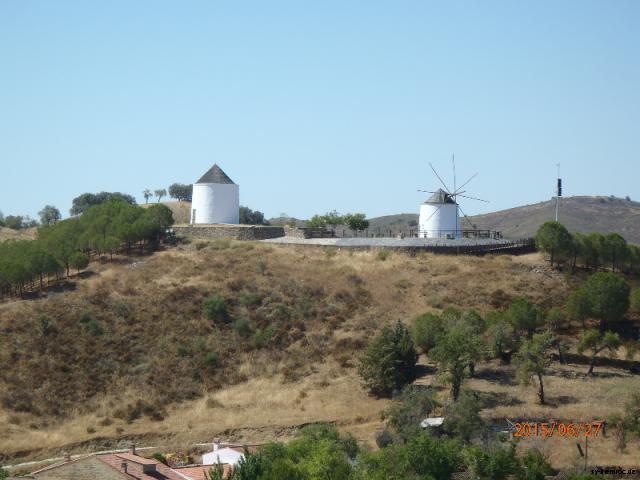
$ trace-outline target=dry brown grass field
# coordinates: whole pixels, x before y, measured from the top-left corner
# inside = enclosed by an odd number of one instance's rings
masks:
[[[36,238],[37,234],[37,228],[29,228],[20,230],[16,230],[4,227],[0,227],[0,242],[8,240],[32,240]]]
[[[161,203],[171,209],[176,224],[189,223],[190,218],[191,202],[189,201],[166,201]],[[147,204],[141,204],[140,206],[146,208],[151,205],[155,204],[155,202],[151,202]]]
[[[362,388],[355,367],[364,345],[383,326],[401,320],[409,325],[418,314],[453,306],[486,312],[510,297],[525,296],[546,308],[563,303],[574,279],[549,269],[540,255],[468,257],[392,253],[384,260],[374,251],[352,251],[228,241],[195,241],[146,257],[117,257],[113,263],[93,264],[82,279],[72,279],[65,289],[37,299],[4,301],[0,306],[0,463],[11,463],[58,454],[63,450],[78,452],[123,445],[131,438],[147,445],[178,446],[210,441],[215,436],[251,443],[287,438],[298,425],[319,421],[333,422],[374,449],[374,436],[389,401],[368,396]],[[546,384],[549,406],[535,404],[535,389],[519,386],[512,368],[489,362],[478,366],[476,376],[464,385],[482,393],[487,403],[482,415],[491,420],[556,418],[583,421],[601,419],[621,410],[631,391],[640,388],[640,377],[618,369],[598,367],[593,378],[586,377],[586,365],[552,365]],[[634,440],[625,454],[615,453],[613,435],[592,440],[588,449],[594,461],[633,465],[640,447]],[[550,455],[555,467],[571,466],[579,461],[574,439],[531,439],[523,443],[538,442]],[[202,314],[202,300],[216,294],[227,300],[229,318],[211,320]],[[427,373],[416,381],[433,385],[444,403],[449,392],[434,373]],[[45,315],[50,326],[44,333],[40,319]]]

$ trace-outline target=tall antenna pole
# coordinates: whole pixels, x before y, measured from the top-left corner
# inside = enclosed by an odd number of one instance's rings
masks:
[[[560,164],[558,163],[556,164],[557,168],[557,183],[556,194],[555,215],[555,221],[558,222],[559,200],[559,199],[562,194],[562,188],[560,174]]]

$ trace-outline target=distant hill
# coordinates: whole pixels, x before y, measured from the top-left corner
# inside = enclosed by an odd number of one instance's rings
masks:
[[[568,230],[585,233],[596,232],[607,233],[618,232],[630,243],[640,243],[640,203],[615,197],[593,196],[575,196],[561,199],[559,215],[559,221],[567,226]],[[544,202],[517,207],[492,213],[468,217],[470,222],[480,229],[488,229],[501,231],[505,237],[512,238],[532,237],[543,222],[555,219],[555,199]],[[370,219],[370,228],[391,229],[411,229],[410,222],[418,220],[418,214],[397,214]],[[463,219],[463,228],[470,228],[469,223]]]
[[[593,196],[574,196],[560,199],[559,219],[569,230],[584,233],[596,232],[607,233],[616,232],[622,235],[630,243],[640,243],[640,203],[615,197]],[[505,237],[527,237],[534,236],[537,230],[544,222],[555,218],[555,200],[550,200],[545,202],[513,208],[492,213],[470,217],[471,222],[481,229],[494,229],[502,232]]]

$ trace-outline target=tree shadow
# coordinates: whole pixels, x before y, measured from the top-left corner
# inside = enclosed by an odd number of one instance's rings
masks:
[[[416,367],[416,378],[418,379],[427,376],[432,376],[436,374],[437,373],[437,369],[435,366],[422,364],[417,364]]]
[[[506,369],[502,368],[485,367],[480,369],[477,369],[473,377],[473,378],[477,379],[484,380],[494,383],[498,383],[504,385],[512,386],[517,385],[518,382],[516,381],[515,376],[512,372]]]
[[[45,286],[43,290],[36,290],[25,292],[20,298],[24,300],[36,300],[56,295],[62,293],[75,291],[77,287],[76,281],[64,279],[64,281],[60,281],[54,284],[48,285],[50,286]]]
[[[476,392],[481,400],[484,408],[494,408],[500,406],[517,406],[526,403],[516,397],[512,396],[508,394],[495,392]]]
[[[547,406],[555,408],[566,405],[575,404],[579,402],[579,401],[576,397],[568,395],[561,395],[557,396],[550,397],[548,396],[544,399]]]

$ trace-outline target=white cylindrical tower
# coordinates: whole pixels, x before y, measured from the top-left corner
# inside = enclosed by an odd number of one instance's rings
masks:
[[[419,219],[419,238],[457,238],[461,236],[461,231],[458,213],[456,204],[449,194],[439,189],[421,205]]]
[[[239,186],[232,181],[216,163],[193,186],[190,224],[216,224],[220,223],[233,224],[239,224]]]

